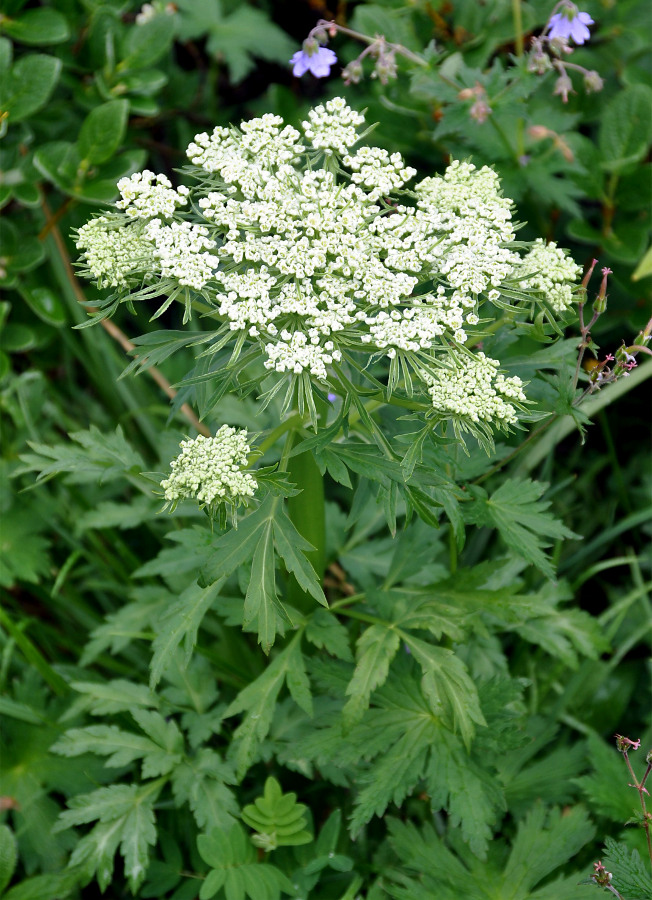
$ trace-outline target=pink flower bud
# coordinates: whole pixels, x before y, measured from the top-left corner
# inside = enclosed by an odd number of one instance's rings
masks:
[[[540,125],[531,125],[527,130],[529,136],[536,140],[541,140],[547,137],[553,136],[554,133],[549,130],[546,126]]]
[[[615,735],[617,748],[620,752],[626,752],[629,750],[637,750],[640,746],[640,739],[633,741],[627,737],[617,734]]]
[[[612,270],[606,267],[601,270],[603,276],[599,292],[593,305],[593,311],[598,314],[603,314],[607,307],[606,295],[607,283],[609,274],[612,274]]]
[[[492,110],[487,101],[479,97],[472,105],[469,111],[469,116],[480,124],[484,123],[492,112]]]
[[[598,262],[598,260],[594,258],[588,270],[585,274],[581,285],[585,292],[595,267]]]

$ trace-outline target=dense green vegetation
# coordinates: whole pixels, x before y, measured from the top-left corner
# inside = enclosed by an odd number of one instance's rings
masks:
[[[0,893],[3,900],[246,898],[563,900],[607,893],[629,900],[652,898],[649,798],[643,784],[652,766],[650,700],[652,473],[648,451],[652,260],[649,201],[652,85],[644,0],[585,0],[586,40],[571,3],[529,2],[182,0],[141,5],[130,0],[5,0],[0,6],[0,402],[3,420],[0,483]]]

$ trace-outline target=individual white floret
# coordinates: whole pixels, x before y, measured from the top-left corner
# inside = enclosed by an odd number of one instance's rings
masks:
[[[245,471],[250,448],[247,442],[247,432],[223,425],[213,437],[208,438],[201,435],[194,439],[181,441],[181,454],[171,462],[171,475],[161,483],[166,501],[174,505],[183,498],[196,498],[200,503],[208,505],[227,502],[236,506],[255,494],[257,482],[253,475]]]
[[[525,402],[526,398],[522,388],[522,380],[517,377],[506,377],[498,372],[500,363],[479,352],[473,360],[465,356],[458,361],[458,367],[454,370],[443,369],[438,371],[436,377],[429,376],[429,391],[435,410],[471,420],[476,423],[482,421],[505,427],[516,423],[517,417],[516,408],[508,401]]]
[[[119,180],[117,186],[120,192],[122,199],[116,202],[116,207],[123,209],[130,218],[152,218],[157,216],[172,217],[177,207],[187,205],[189,190],[186,186],[180,186],[176,191],[167,177],[162,174],[156,175],[148,169],[133,175]]]
[[[526,273],[537,272],[521,282],[522,286],[543,292],[551,306],[556,312],[562,312],[570,307],[573,301],[573,288],[582,269],[554,242],[547,243],[542,239],[537,239],[532,249],[522,260],[522,271]]]

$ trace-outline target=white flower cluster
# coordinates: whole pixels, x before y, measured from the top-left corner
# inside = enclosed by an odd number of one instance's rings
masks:
[[[324,105],[319,105],[309,112],[307,121],[302,123],[305,135],[312,146],[318,150],[323,150],[328,154],[336,153],[344,154],[360,139],[355,128],[364,123],[364,116],[348,107],[343,98],[333,98]]]
[[[121,229],[101,217],[80,230],[78,240],[92,274],[106,285],[134,288],[138,276],[151,294],[157,278],[169,279],[163,292],[175,290],[174,283],[196,289],[222,322],[220,336],[228,329],[258,344],[268,371],[310,376],[326,383],[330,370],[353,353],[402,358],[430,392],[435,405],[452,411],[467,407],[473,421],[515,420],[509,396],[515,380],[501,381],[491,360],[461,352],[458,346],[482,339],[477,330],[482,304],[500,299],[501,291],[524,287],[545,293],[554,310],[564,311],[572,300],[571,283],[580,270],[557,246],[539,241],[523,260],[515,248],[511,201],[501,196],[498,177],[492,169],[454,161],[441,176],[426,177],[409,188],[415,173],[400,156],[376,147],[356,147],[365,118],[337,97],[311,110],[299,131],[271,113],[233,127],[196,135],[186,152],[197,187],[174,189],[166,177],[146,171],[121,180],[118,204],[128,227]],[[459,379],[446,373],[434,380],[425,374],[450,348],[462,369]],[[477,375],[480,394],[467,389]]]
[[[522,267],[524,272],[533,274],[522,282],[522,286],[543,292],[554,311],[560,313],[569,308],[573,301],[573,287],[582,269],[560,248],[553,242],[547,243],[542,239],[537,239],[531,250],[522,260]]]
[[[375,147],[361,147],[354,156],[344,156],[343,163],[354,172],[351,178],[353,183],[361,185],[369,190],[368,199],[375,201],[404,186],[404,184],[417,174],[414,168],[405,166],[404,160],[399,153],[395,153],[390,156],[384,149]]]
[[[171,463],[171,476],[161,482],[166,501],[174,505],[184,498],[194,498],[207,505],[225,502],[237,506],[253,495],[258,487],[255,477],[243,470],[247,465],[247,459],[250,448],[247,442],[247,432],[224,425],[219,429],[214,437],[208,438],[201,435],[194,439],[180,442],[181,452]]]
[[[454,161],[448,168],[443,177],[426,178],[416,186],[420,222],[432,233],[444,234],[443,238],[433,250],[433,261],[438,258],[440,262],[439,271],[446,276],[449,284],[466,296],[479,294],[500,285],[512,272],[514,266],[520,262],[519,255],[503,246],[515,238],[511,218],[511,201],[501,196],[498,175],[487,166],[479,170],[472,164]]]
[[[318,338],[309,339],[303,332],[293,332],[283,331],[280,336],[282,341],[275,343],[269,343],[265,348],[269,359],[264,364],[267,369],[274,369],[279,372],[289,371],[299,374],[307,368],[317,379],[326,380],[327,374],[326,367],[334,361],[341,361],[341,351],[334,349],[333,341],[326,341],[324,345],[320,346]]]
[[[305,149],[298,141],[300,133],[290,125],[282,129],[283,121],[280,116],[266,114],[260,118],[241,123],[241,133],[233,129],[216,126],[210,136],[205,132],[197,135],[185,152],[192,163],[208,172],[220,174],[228,184],[237,182],[247,197],[252,192],[246,190],[249,184],[256,184],[259,167],[269,167],[293,163]]]
[[[157,175],[149,170],[133,174],[130,178],[125,177],[119,180],[117,186],[120,192],[122,199],[116,202],[116,207],[124,210],[129,217],[149,219],[161,215],[167,218],[172,217],[177,207],[186,205],[189,189],[182,185],[177,190],[173,189],[170,181],[164,174]]]
[[[83,251],[88,269],[97,282],[99,287],[126,287],[135,283],[136,279],[141,280],[144,275],[152,270],[154,244],[138,225],[132,225],[125,227],[121,224],[111,223],[106,217],[102,216],[91,220],[79,229],[76,241],[77,248]]]
[[[501,245],[513,238],[509,201],[501,197],[495,172],[454,163],[443,177],[427,178],[416,186],[418,205],[383,206],[378,203],[416,174],[399,156],[374,147],[361,147],[353,156],[348,152],[364,119],[339,97],[312,111],[303,125],[307,140],[316,148],[347,151],[341,162],[352,171],[347,183],[325,168],[302,170],[289,163],[303,151],[296,130],[284,128],[281,118],[268,115],[244,124],[241,131],[216,128],[211,136],[199,134],[186,152],[193,163],[220,180],[197,201],[206,222],[224,236],[217,254],[224,264],[216,274],[218,310],[234,331],[246,330],[249,336],[259,338],[267,356],[266,366],[280,372],[307,372],[324,381],[330,362],[339,360],[348,339],[394,357],[399,351],[432,350],[444,332],[460,344],[467,340],[467,326],[477,324],[478,295],[489,286],[501,283],[519,258]],[[433,277],[446,283],[425,296],[411,297],[416,285]]]
[[[509,401],[526,402],[526,397],[522,389],[522,380],[517,377],[506,377],[498,372],[500,363],[480,352],[473,359],[465,357],[459,360],[461,366],[453,371],[441,370],[435,377],[429,376],[430,385],[429,390],[435,411],[448,413],[476,422],[484,421],[501,426],[515,424],[517,420],[516,408]]]
[[[213,276],[217,263],[216,257],[208,251],[216,246],[215,241],[209,239],[207,227],[186,222],[173,222],[169,225],[164,225],[157,219],[153,219],[147,225],[145,231],[155,246],[154,255],[159,261],[161,274],[168,277],[176,278],[179,284],[201,290]]]

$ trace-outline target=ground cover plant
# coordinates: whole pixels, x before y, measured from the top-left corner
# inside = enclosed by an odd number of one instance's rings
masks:
[[[104,897],[209,898],[578,898],[606,892],[627,900],[652,896],[649,785],[650,475],[644,412],[650,338],[648,220],[639,185],[645,163],[646,46],[629,32],[638,5],[357,3],[331,10],[280,4],[71,2],[61,4],[5,2],[0,20],[2,144],[3,441],[1,663],[0,896],[13,900]]]

